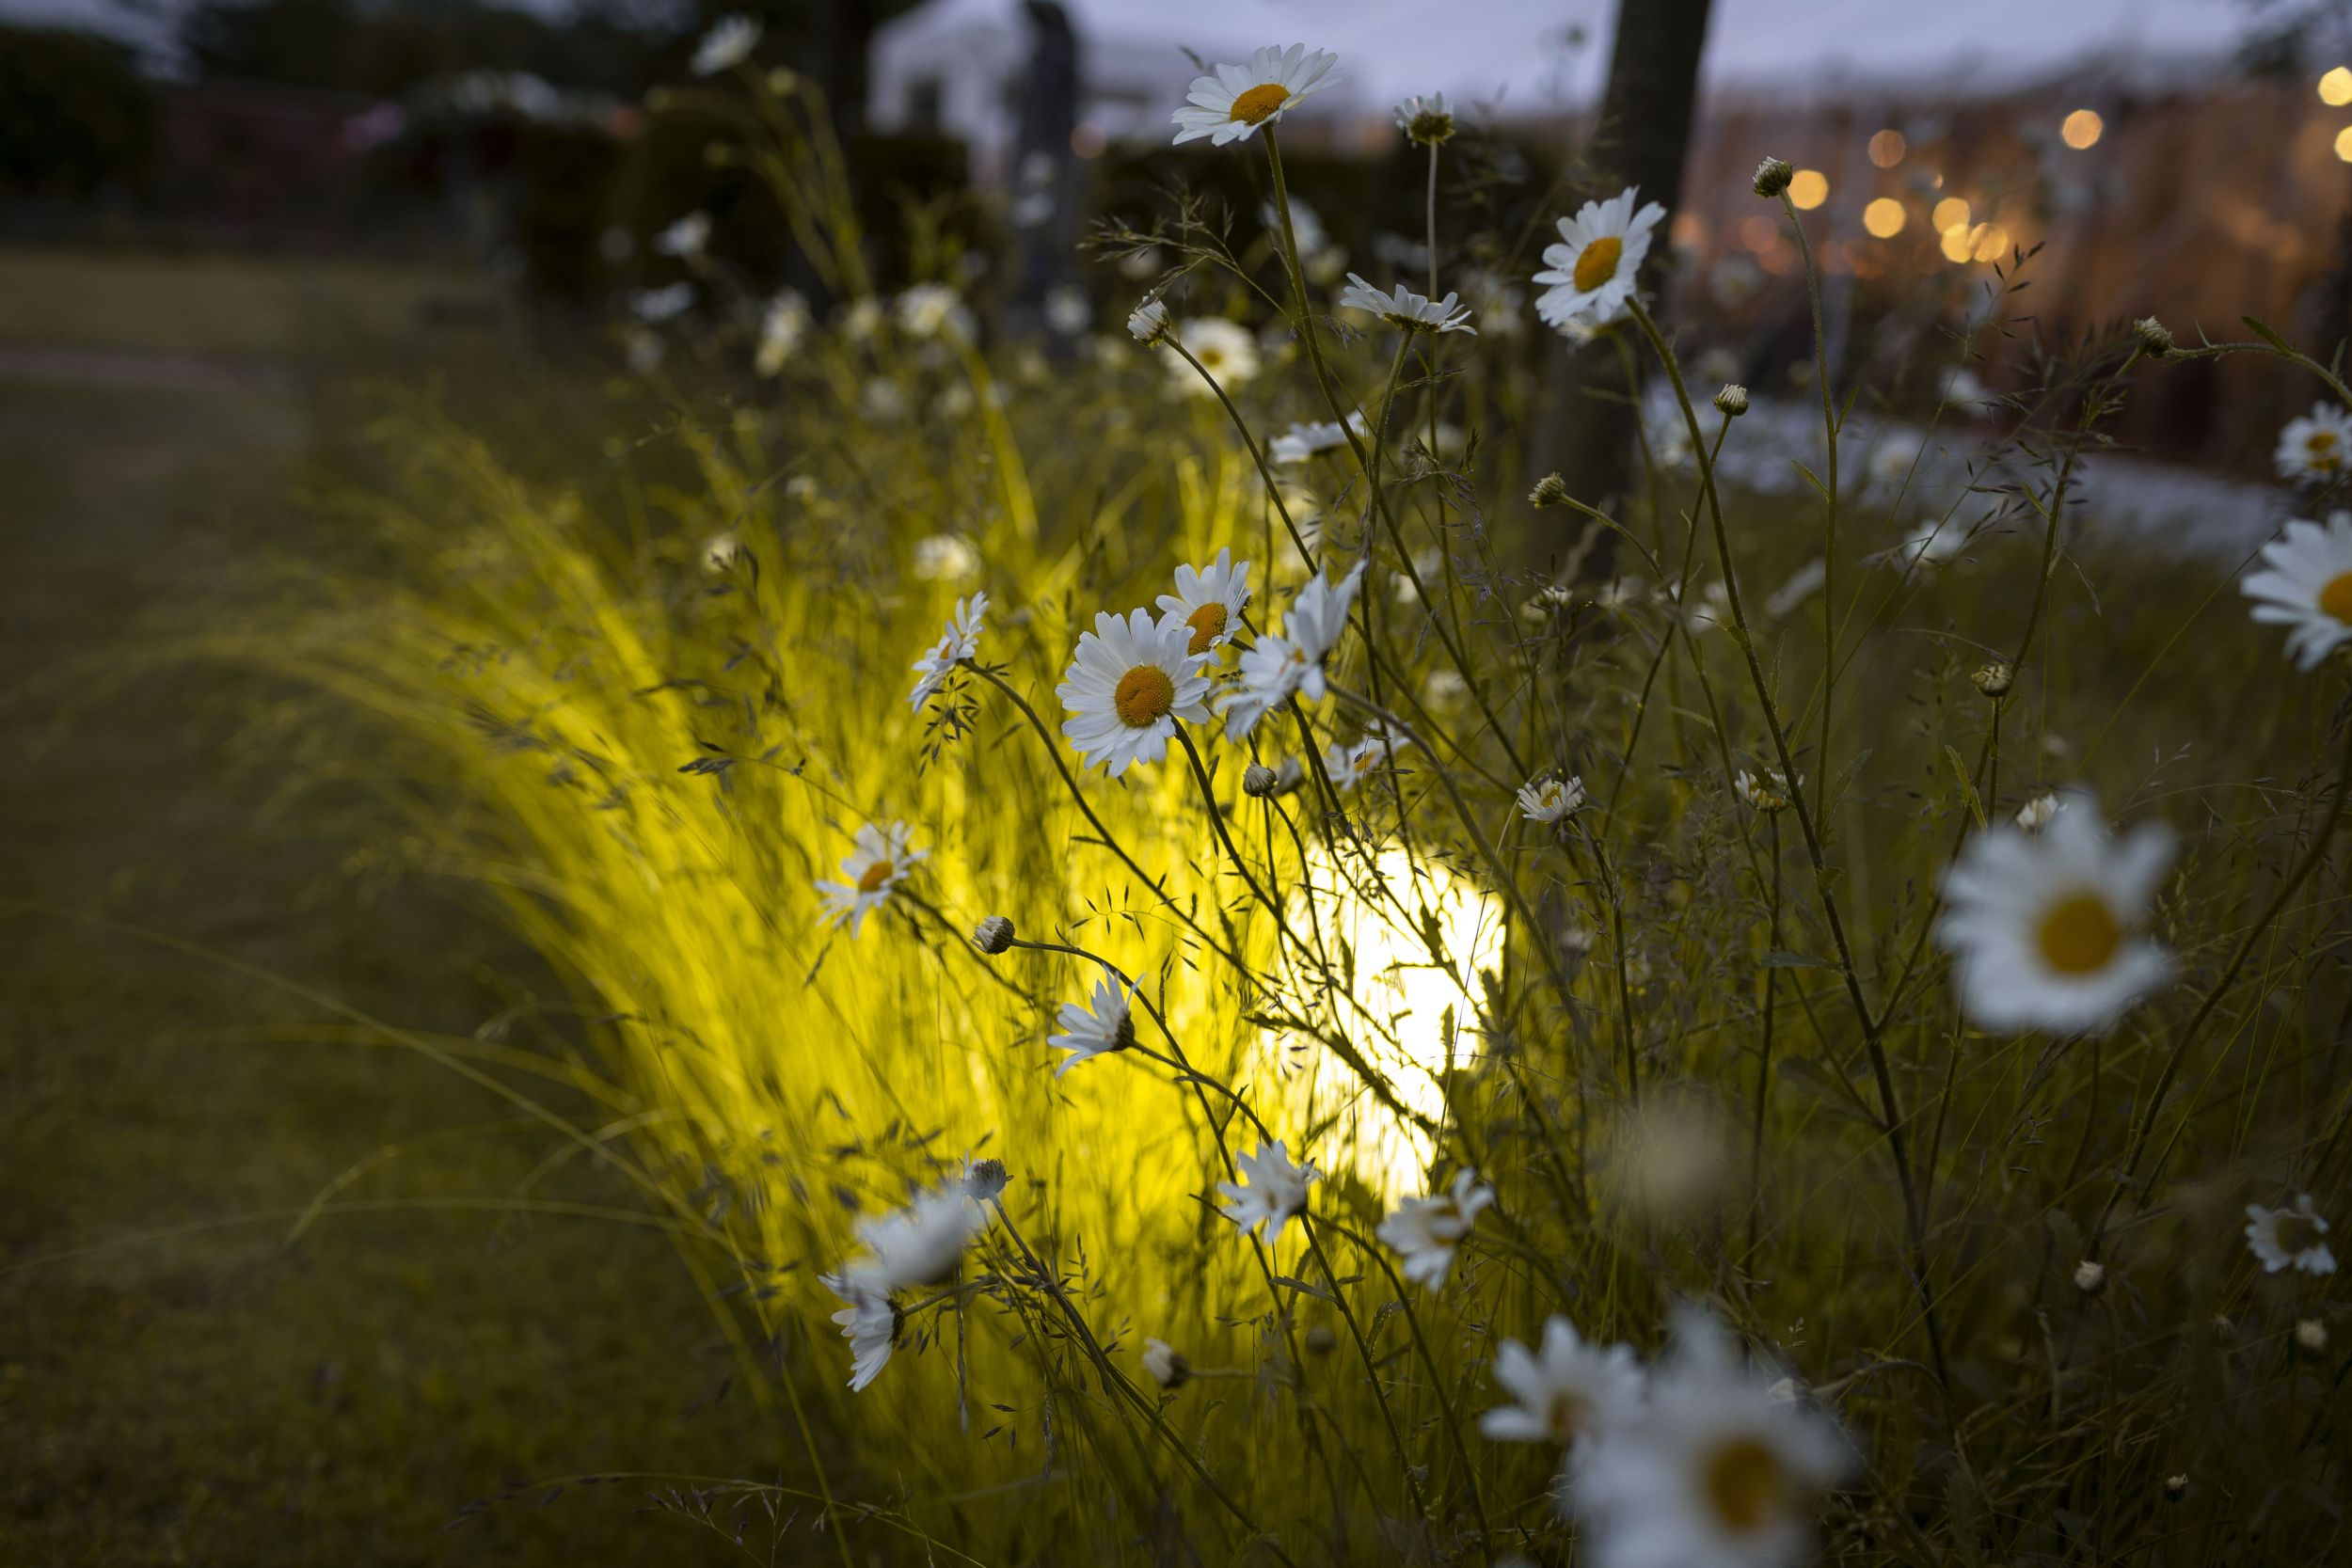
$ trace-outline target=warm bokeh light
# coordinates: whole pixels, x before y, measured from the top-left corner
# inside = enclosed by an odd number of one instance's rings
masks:
[[[1942,230],[1940,246],[1943,254],[1947,261],[1954,262],[1964,262],[1970,259],[1969,230],[1964,224],[1953,224]]]
[[[1828,180],[1820,170],[1808,168],[1795,170],[1788,188],[1788,195],[1792,205],[1801,210],[1812,210],[1820,206],[1826,199],[1829,190]]]
[[[2335,152],[2339,159],[2347,163],[2352,163],[2352,126],[2347,126],[2337,135],[2333,144]]]
[[[1890,198],[1881,198],[1868,202],[1862,218],[1866,230],[1874,237],[1882,239],[1891,238],[1899,233],[1905,226],[1907,215],[1901,202]]]
[[[1880,168],[1888,168],[1899,164],[1907,153],[1907,142],[1901,133],[1891,128],[1881,130],[1872,135],[1867,144],[1868,156],[1873,164]]]
[[[1958,227],[1964,228],[1969,224],[1972,215],[1970,204],[1966,199],[1959,197],[1948,197],[1937,202],[1931,212],[1931,225],[1941,232]]]
[[[2325,104],[2338,107],[2352,104],[2352,70],[2342,65],[2328,71],[2320,77],[2317,87],[2319,96]]]
[[[2000,223],[1979,223],[1968,231],[1967,238],[1973,259],[1979,261],[1993,261],[2001,259],[2010,247],[2010,238],[2007,230]]]
[[[2104,131],[2104,119],[2095,110],[2085,108],[2071,112],[2061,123],[2060,135],[2067,146],[2075,150],[2085,150],[2099,142]]]

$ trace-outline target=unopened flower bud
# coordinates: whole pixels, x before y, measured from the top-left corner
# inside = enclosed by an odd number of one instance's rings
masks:
[[[2316,1318],[2299,1320],[2293,1334],[2298,1348],[2307,1354],[2315,1357],[2324,1354],[2328,1347],[2329,1338],[2325,1324]]]
[[[1736,383],[1727,383],[1718,391],[1713,400],[1715,408],[1728,417],[1738,417],[1747,412],[1749,407],[1749,393],[1745,387]]]
[[[1570,498],[1568,489],[1561,474],[1554,472],[1541,478],[1530,492],[1529,499],[1531,505],[1539,509],[1565,505]]]
[[[2163,1496],[2168,1502],[2178,1503],[2185,1497],[2188,1489],[2189,1478],[2185,1472],[2167,1477],[2163,1483]]]
[[[1252,762],[1244,770],[1242,785],[1244,794],[1253,799],[1264,799],[1272,797],[1277,791],[1279,779],[1275,769],[1261,763]]]
[[[2173,352],[2176,346],[2173,335],[2159,319],[2152,315],[2140,319],[2134,324],[2134,334],[2142,352],[2151,357],[2162,357]]]
[[[1303,1341],[1305,1350],[1311,1354],[1319,1356],[1327,1355],[1337,1348],[1338,1340],[1335,1331],[1326,1324],[1315,1324],[1308,1329]]]
[[[1788,189],[1794,173],[1791,164],[1778,158],[1767,157],[1760,162],[1754,176],[1753,188],[1757,196],[1769,198],[1779,196]]]
[[[1008,917],[999,915],[988,917],[979,923],[975,931],[974,942],[982,953],[991,956],[1000,955],[1009,949],[1015,939],[1015,924]]]
[[[1163,1389],[1172,1390],[1181,1387],[1190,1375],[1189,1362],[1184,1355],[1162,1340],[1149,1338],[1141,1357],[1145,1370]]]
[[[2106,1283],[2106,1270],[2102,1264],[2090,1260],[2080,1262],[2073,1275],[2074,1286],[2085,1296],[2095,1296],[2103,1291]]]
[[[1001,1160],[986,1159],[971,1164],[967,1168],[964,1179],[965,1194],[974,1200],[983,1202],[993,1201],[1001,1195],[1009,1181],[1009,1171]]]
[[[1972,679],[1979,690],[1988,698],[1996,699],[2006,696],[2012,688],[2015,674],[2013,667],[2007,662],[1995,660],[1985,665],[1973,673]]]

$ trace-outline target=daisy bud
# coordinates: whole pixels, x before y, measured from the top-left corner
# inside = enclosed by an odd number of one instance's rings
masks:
[[[2163,1483],[2163,1496],[2168,1502],[2177,1503],[2185,1499],[2188,1487],[2189,1478],[2185,1472],[2167,1477]]]
[[[1714,406],[1725,416],[1737,417],[1748,412],[1749,393],[1745,387],[1736,383],[1726,383],[1713,398]]]
[[[2297,1347],[2307,1354],[2315,1357],[2325,1354],[2328,1343],[2328,1335],[2325,1324],[2317,1319],[2305,1319],[2298,1322],[2295,1330],[2295,1339]]]
[[[964,1189],[967,1196],[976,1201],[984,1202],[993,1201],[1000,1196],[1009,1182],[1009,1171],[1001,1160],[986,1159],[969,1164],[964,1177]]]
[[[1554,472],[1545,476],[1534,486],[1529,496],[1530,504],[1538,509],[1565,505],[1569,499],[1569,491],[1561,474]]]
[[[1753,188],[1757,196],[1768,198],[1778,197],[1788,189],[1794,172],[1791,165],[1782,159],[1768,157],[1759,163],[1754,176]]]
[[[1245,795],[1254,799],[1266,799],[1276,794],[1279,777],[1273,768],[1260,763],[1252,763],[1245,769],[1242,785]]]
[[[2135,322],[2133,329],[2139,347],[2149,357],[2162,357],[2173,352],[2176,346],[2173,335],[2156,317],[2152,315]]]
[[[1336,1349],[1338,1342],[1335,1331],[1326,1324],[1315,1324],[1309,1329],[1304,1337],[1304,1347],[1309,1354],[1317,1356],[1327,1355]]]
[[[1149,1338],[1141,1358],[1145,1370],[1163,1389],[1171,1391],[1182,1386],[1190,1377],[1189,1362],[1184,1354],[1158,1338]]]
[[[1988,698],[1998,699],[2008,694],[2013,685],[2015,672],[2011,665],[1998,660],[1987,664],[1974,673],[1972,679],[1979,691]]]
[[[1009,949],[1015,938],[1014,923],[1009,918],[1001,915],[988,917],[978,924],[974,934],[975,944],[982,953],[992,957],[1000,955]]]
[[[2073,1275],[2074,1285],[2086,1297],[2097,1296],[2105,1289],[2106,1281],[2106,1269],[2096,1261],[2085,1260],[2078,1265]]]

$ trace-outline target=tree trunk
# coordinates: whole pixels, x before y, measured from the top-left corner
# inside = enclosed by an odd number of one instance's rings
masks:
[[[1666,208],[1668,218],[1644,266],[1641,284],[1645,298],[1655,298],[1668,251],[1667,232],[1680,201],[1683,170],[1693,127],[1700,64],[1712,0],[1620,0],[1609,76],[1587,163],[1597,172],[1601,197],[1629,184]],[[1631,484],[1640,389],[1624,387],[1618,356],[1595,348],[1577,353],[1561,352],[1551,382],[1549,427],[1535,447],[1550,453],[1575,497],[1615,515]],[[1584,562],[1587,575],[1605,576],[1613,569],[1614,534],[1603,534]],[[1637,366],[1651,358],[1643,343],[1633,353]]]

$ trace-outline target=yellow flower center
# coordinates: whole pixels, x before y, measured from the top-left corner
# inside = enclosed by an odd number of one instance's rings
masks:
[[[1590,242],[1577,259],[1572,274],[1573,287],[1581,292],[1593,292],[1614,277],[1623,250],[1623,241],[1617,236],[1603,236]]]
[[[2338,443],[2338,436],[2333,431],[2315,431],[2307,437],[2307,448],[2314,454],[2329,452],[2335,449]]]
[[[1755,1437],[1740,1437],[1716,1449],[1708,1466],[1706,1478],[1707,1494],[1718,1518],[1733,1531],[1749,1532],[1772,1522],[1782,1512],[1788,1482],[1783,1465],[1772,1449]]]
[[[1578,1393],[1563,1389],[1554,1391],[1548,1402],[1546,1417],[1548,1433],[1551,1439],[1565,1446],[1585,1433],[1589,1422],[1589,1402]]]
[[[2122,930],[2105,901],[2093,893],[2076,893],[2057,903],[2042,916],[2037,933],[2042,955],[2050,967],[2064,975],[2091,974],[2109,964],[2121,944]]]
[[[1155,666],[1144,665],[1132,668],[1120,681],[1114,692],[1114,706],[1122,722],[1133,728],[1148,728],[1170,711],[1174,694],[1173,682],[1168,674]]]
[[[1200,607],[1187,617],[1185,624],[1193,629],[1188,652],[1196,656],[1206,652],[1226,628],[1229,619],[1229,612],[1225,604],[1213,602]]]
[[[1257,125],[1283,107],[1290,96],[1286,88],[1277,84],[1263,84],[1251,87],[1235,97],[1230,114],[1231,120]]]
[[[2321,1234],[2312,1221],[2300,1212],[2280,1212],[2273,1221],[2273,1238],[2279,1249],[2292,1258],[2318,1244]]]
[[[2324,586],[2318,596],[2317,605],[2323,612],[2343,623],[2352,624],[2352,571],[2335,576]]]
[[[886,859],[876,859],[859,878],[857,885],[860,893],[870,894],[879,890],[894,872],[894,863]]]

